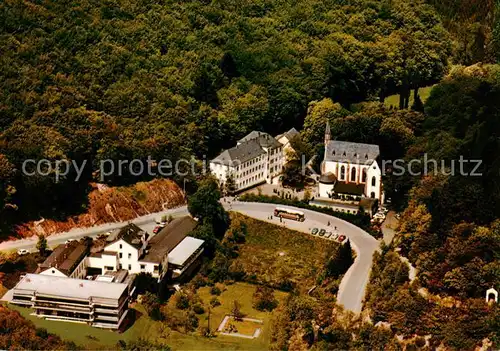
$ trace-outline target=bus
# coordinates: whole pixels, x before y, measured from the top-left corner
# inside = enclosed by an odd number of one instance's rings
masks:
[[[276,207],[274,211],[274,216],[283,218],[296,220],[301,222],[305,220],[305,216],[303,212],[289,209],[282,207]]]

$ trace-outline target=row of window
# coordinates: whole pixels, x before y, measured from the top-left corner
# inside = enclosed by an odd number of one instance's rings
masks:
[[[346,174],[345,166],[341,166],[340,173],[340,180],[346,180]],[[351,174],[350,179],[351,183],[356,181],[356,168],[353,167],[351,170]],[[363,169],[361,182],[366,184],[367,177],[367,173],[366,169]],[[374,175],[371,180],[371,184],[372,186],[376,186],[376,178]]]
[[[261,156],[260,156],[246,162],[239,166],[237,166],[237,171],[239,171],[241,169],[246,168],[260,161],[261,161]]]
[[[244,171],[241,175],[239,174],[236,175],[236,178],[242,178],[250,174],[255,172],[255,171],[263,168],[263,166],[261,165],[257,165],[257,166],[249,170]]]
[[[280,151],[281,153],[281,148],[276,148],[278,149],[271,149],[270,152],[271,155],[278,154]]]
[[[243,187],[247,185],[252,183],[261,179],[263,179],[264,175],[263,171],[262,173],[257,174],[257,175],[243,181],[239,183],[237,183],[237,186],[238,188]]]

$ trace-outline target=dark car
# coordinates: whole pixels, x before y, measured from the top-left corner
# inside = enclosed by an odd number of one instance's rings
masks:
[[[324,236],[326,232],[326,230],[325,229],[321,229],[318,234],[320,235],[318,236]]]
[[[311,232],[312,235],[316,235],[317,234],[319,229],[317,228],[313,228]]]

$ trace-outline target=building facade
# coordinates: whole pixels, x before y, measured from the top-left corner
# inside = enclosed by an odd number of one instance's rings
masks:
[[[112,329],[119,329],[127,315],[129,296],[129,289],[128,284],[98,281],[93,281],[38,274],[26,274],[14,288],[12,303],[32,308],[35,315],[44,319],[84,323],[96,327]]]
[[[336,198],[340,196],[347,197],[366,197],[383,201],[382,173],[378,163],[380,152],[378,145],[332,140],[329,124],[327,122],[325,134],[325,150],[324,159],[322,165],[322,176],[319,183],[319,196],[323,198]]]
[[[230,149],[225,150],[210,162],[210,169],[223,187],[230,180],[234,187],[233,191],[238,191],[264,183],[277,183],[283,167],[284,159],[283,145],[269,134],[257,131],[253,131],[243,138],[239,140],[236,146]]]
[[[74,241],[66,244],[62,244],[56,247],[51,254],[44,262],[40,264],[36,272],[43,275],[50,275],[62,277],[77,278],[84,278],[86,274],[87,262],[86,257],[89,252],[89,243],[84,241],[82,242],[78,242]]]

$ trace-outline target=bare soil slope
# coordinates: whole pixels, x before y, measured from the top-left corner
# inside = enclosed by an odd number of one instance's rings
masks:
[[[89,203],[87,211],[77,216],[71,217],[64,221],[44,220],[34,221],[19,225],[16,229],[16,233],[21,237],[28,237],[42,234],[47,236],[55,233],[67,231],[77,227],[85,227],[112,222],[131,220],[139,216],[145,215],[181,205],[185,203],[182,191],[176,183],[167,179],[156,179],[149,182],[141,182],[131,186],[125,187],[110,187],[100,184],[93,184],[94,189],[89,195]]]

